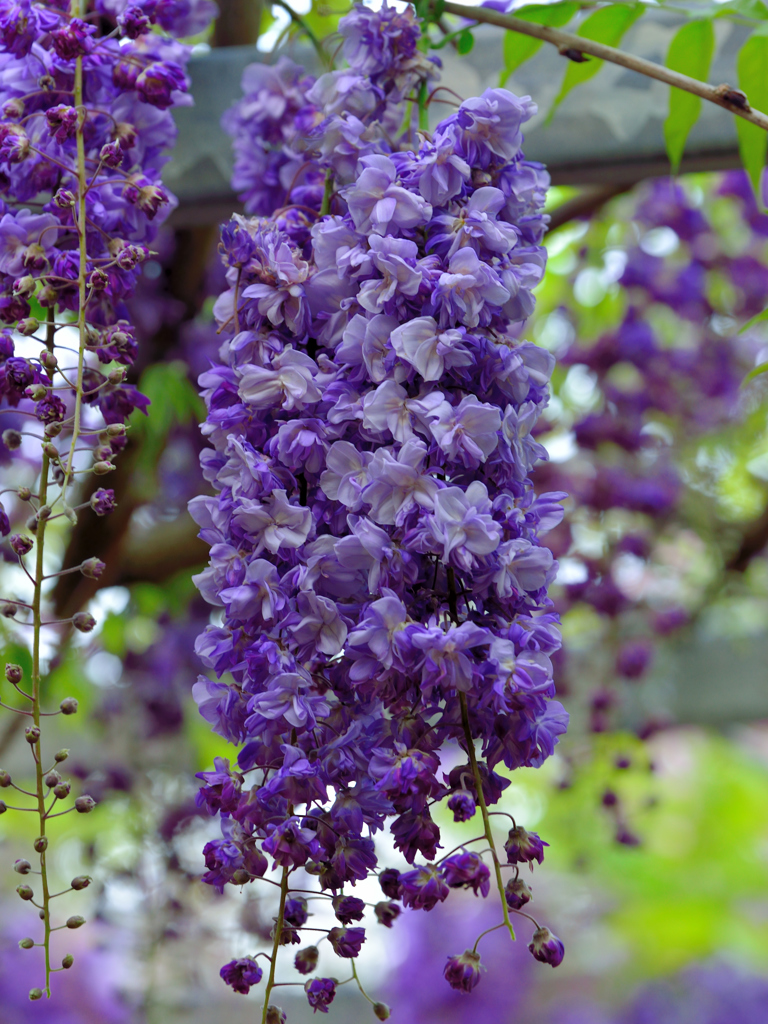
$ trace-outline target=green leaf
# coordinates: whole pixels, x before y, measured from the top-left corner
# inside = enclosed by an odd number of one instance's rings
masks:
[[[751,36],[740,49],[737,58],[738,87],[745,92],[752,107],[765,112],[768,108],[768,38],[766,26],[761,26]],[[760,183],[762,171],[765,165],[768,146],[768,132],[738,116],[735,117],[741,160],[750,177],[760,204]]]
[[[758,323],[762,321],[768,320],[768,307],[754,316],[744,324],[742,326],[739,330],[739,335]]]
[[[466,29],[460,33],[457,40],[457,51],[460,56],[468,54],[473,49],[474,43],[474,38],[471,32],[467,29]]]
[[[581,37],[615,47],[629,28],[642,14],[645,9],[644,5],[614,4],[597,10],[583,21],[577,34]],[[549,114],[550,119],[561,102],[574,87],[588,80],[598,73],[604,62],[595,58],[590,58],[583,63],[569,62],[560,91]]]
[[[667,55],[666,67],[700,81],[706,81],[714,50],[714,30],[710,20],[697,20],[683,25],[672,39]],[[664,125],[665,142],[673,173],[677,173],[683,154],[687,137],[698,118],[701,108],[701,98],[683,90],[672,87],[670,91],[669,113]]]
[[[754,20],[768,20],[768,7],[760,0],[727,0],[723,3],[718,3],[714,9],[714,16],[719,18],[733,16],[734,14]]]
[[[504,69],[501,73],[499,84],[502,88],[513,72],[537,52],[543,41],[511,31],[507,31],[504,40]],[[571,2],[564,2],[555,4],[526,6],[514,12],[516,18],[552,27],[562,27],[568,23],[579,8],[579,4]]]
[[[768,362],[763,362],[757,366],[745,376],[741,384],[742,387],[746,385],[759,376],[767,372],[768,372]]]

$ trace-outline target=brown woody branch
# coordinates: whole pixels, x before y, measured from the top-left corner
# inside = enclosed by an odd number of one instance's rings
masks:
[[[751,107],[746,96],[738,90],[727,86],[713,86],[621,50],[568,32],[531,22],[487,8],[466,6],[451,2],[446,2],[441,5],[444,12],[481,23],[487,23],[550,43],[556,47],[560,53],[572,59],[574,53],[583,54],[619,65],[700,97],[723,108],[763,129],[768,131],[768,115]]]

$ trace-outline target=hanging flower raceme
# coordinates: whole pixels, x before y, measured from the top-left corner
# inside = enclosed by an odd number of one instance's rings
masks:
[[[63,517],[75,523],[79,513],[105,515],[116,507],[113,489],[96,485],[72,501],[77,480],[107,477],[126,442],[126,420],[135,409],[146,412],[149,401],[124,378],[136,355],[136,340],[125,308],[159,224],[172,205],[159,176],[175,132],[169,108],[185,101],[187,48],[151,28],[155,24],[178,36],[208,19],[215,8],[205,0],[124,3],[107,0],[90,11],[87,4],[1,0],[0,9],[0,309],[0,393],[4,457],[14,452],[31,485],[18,486],[12,465],[3,494],[8,510],[0,507],[0,530],[5,536],[18,523],[5,558],[22,564],[29,586],[3,598],[3,614],[17,624],[19,636],[31,649],[31,674],[10,663],[4,670],[14,703],[2,706],[20,716],[36,767],[35,807],[24,802],[30,791],[18,787],[7,771],[0,772],[0,785],[19,807],[0,801],[0,811],[35,810],[40,832],[33,845],[39,866],[34,873],[29,860],[17,860],[16,871],[32,880],[17,887],[18,896],[39,908],[39,935],[22,940],[22,948],[44,947],[45,985],[31,989],[30,1000],[50,995],[51,931],[78,928],[85,922],[79,914],[55,921],[50,890],[46,859],[48,819],[68,812],[89,813],[96,803],[88,793],[75,796],[60,773],[69,751],[46,751],[43,714],[75,714],[78,701],[67,697],[55,713],[41,709],[44,643],[56,643],[72,628],[89,633],[97,622],[84,610],[59,623],[47,608],[43,581],[53,576],[44,537],[50,524]],[[106,567],[98,558],[64,570],[97,579]],[[85,889],[91,879],[80,875],[70,883],[73,891]],[[74,958],[66,954],[60,969],[70,969]]]
[[[222,333],[221,361],[200,377],[208,412],[204,430],[214,447],[203,454],[204,473],[217,493],[190,503],[212,557],[197,586],[223,617],[199,637],[198,653],[215,678],[201,677],[194,690],[202,714],[216,731],[240,747],[236,770],[223,760],[204,779],[199,801],[222,819],[223,837],[206,845],[207,882],[221,889],[279,868],[281,889],[265,1015],[284,928],[300,937],[304,922],[287,918],[291,891],[316,876],[343,926],[329,929],[328,940],[339,958],[356,958],[366,937],[344,888],[378,872],[387,903],[375,916],[391,927],[400,905],[429,909],[461,886],[487,896],[493,876],[507,925],[510,911],[487,812],[510,782],[493,769],[540,765],[552,752],[568,718],[555,697],[550,658],[560,641],[546,590],[557,568],[538,538],[562,517],[562,493],[535,495],[529,473],[546,452],[529,435],[547,399],[552,356],[518,337],[544,269],[544,169],[523,159],[521,127],[535,109],[531,101],[497,88],[465,102],[430,135],[407,130],[393,146],[411,94],[422,96],[437,67],[418,48],[420,29],[412,10],[356,8],[339,23],[348,69],[330,72],[313,83],[288,61],[245,72],[246,98],[228,120],[236,134],[238,185],[261,218],[234,217],[222,230],[221,250],[230,286],[214,306]],[[432,805],[445,799],[460,821],[480,809],[493,863],[468,850],[443,860]],[[387,827],[411,870],[380,870],[373,835]],[[306,986],[311,1006],[324,1011],[334,992],[326,978]],[[481,976],[476,968],[445,971],[449,981],[468,991]],[[312,946],[295,955],[300,974],[313,971],[318,952]],[[441,772],[441,753],[460,747],[465,762]]]

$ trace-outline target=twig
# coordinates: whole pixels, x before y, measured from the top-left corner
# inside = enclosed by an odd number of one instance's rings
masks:
[[[738,91],[722,86],[715,87],[626,52],[574,34],[500,13],[492,9],[466,6],[447,1],[442,6],[446,13],[478,22],[491,24],[550,43],[564,54],[568,51],[580,53],[613,63],[703,98],[768,131],[768,115],[751,107]]]

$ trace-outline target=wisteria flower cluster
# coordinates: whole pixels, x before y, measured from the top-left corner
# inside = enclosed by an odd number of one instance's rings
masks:
[[[127,442],[126,420],[135,409],[146,412],[148,400],[124,379],[136,355],[136,340],[125,308],[158,226],[172,205],[159,177],[175,132],[169,108],[188,101],[184,65],[189,50],[154,26],[178,36],[207,21],[215,8],[205,0],[140,0],[136,3],[79,4],[2,0],[0,10],[0,319],[0,405],[4,457],[31,471],[31,486],[6,486],[0,513],[0,533],[11,538],[5,555],[24,569],[18,593],[3,596],[2,611],[31,649],[31,673],[12,663],[4,668],[13,703],[2,705],[19,716],[34,760],[35,792],[19,787],[7,771],[0,771],[0,788],[15,792],[17,808],[0,801],[0,813],[19,809],[37,814],[39,833],[33,844],[38,869],[25,859],[16,862],[15,872],[30,879],[17,887],[17,894],[39,910],[41,936],[22,939],[21,948],[43,947],[46,983],[29,991],[33,1001],[49,994],[51,971],[71,968],[74,959],[67,953],[59,968],[51,968],[51,931],[78,928],[85,922],[78,914],[57,925],[52,916],[50,886],[46,861],[48,821],[64,813],[90,813],[96,802],[87,793],[70,802],[71,784],[59,774],[69,752],[44,753],[42,715],[76,713],[78,701],[67,697],[55,713],[41,710],[43,636],[55,644],[73,628],[90,633],[96,620],[85,610],[60,623],[46,608],[47,580],[54,576],[45,546],[46,532],[57,519],[75,522],[83,509],[103,517],[115,508],[114,491],[102,486]],[[95,556],[67,570],[98,578],[106,566]],[[87,888],[90,878],[78,875],[68,891]]]
[[[568,718],[554,696],[550,655],[561,642],[546,589],[556,571],[551,553],[538,538],[562,518],[562,493],[535,495],[529,473],[545,452],[530,434],[547,399],[552,356],[517,337],[544,269],[542,204],[548,178],[542,168],[523,160],[521,126],[536,109],[530,100],[496,88],[463,103],[430,134],[407,129],[395,146],[390,127],[403,125],[408,95],[422,96],[437,67],[419,51],[420,28],[412,10],[356,8],[339,23],[348,67],[311,80],[286,60],[245,72],[246,98],[231,117],[239,156],[236,178],[257,218],[234,217],[221,231],[229,287],[214,307],[224,338],[220,362],[200,377],[208,411],[203,469],[217,496],[194,498],[190,509],[211,549],[211,565],[196,579],[201,592],[224,616],[200,636],[197,653],[216,678],[202,677],[193,690],[202,714],[217,732],[240,747],[235,768],[222,758],[204,778],[199,801],[221,818],[223,837],[206,845],[207,883],[242,885],[279,868],[280,900],[264,1000],[264,1021],[283,1019],[270,1001],[280,945],[301,944],[308,906],[301,894],[314,875],[340,923],[323,935],[339,958],[355,961],[366,938],[363,902],[345,888],[377,872],[384,899],[373,908],[379,922],[389,928],[403,907],[429,910],[459,887],[487,896],[493,872],[507,926],[531,893],[518,879],[519,865],[543,860],[543,842],[512,822],[503,867],[495,849],[488,811],[510,783],[495,767],[539,766],[552,752]],[[444,799],[458,822],[480,814],[493,865],[468,848],[439,858],[440,833],[431,809]],[[448,961],[446,979],[466,992],[480,979],[477,949]],[[262,980],[262,967],[248,957],[223,967],[223,979],[243,994]],[[386,827],[410,868],[403,872],[379,865],[373,836]],[[530,949],[537,959],[556,966],[564,955],[561,942],[537,924]],[[335,994],[335,980],[312,978],[305,986],[309,1004],[324,1013]],[[314,973],[317,945],[300,948],[293,963],[301,975]],[[502,867],[514,871],[505,889]],[[379,1020],[390,1011],[374,1003]]]

